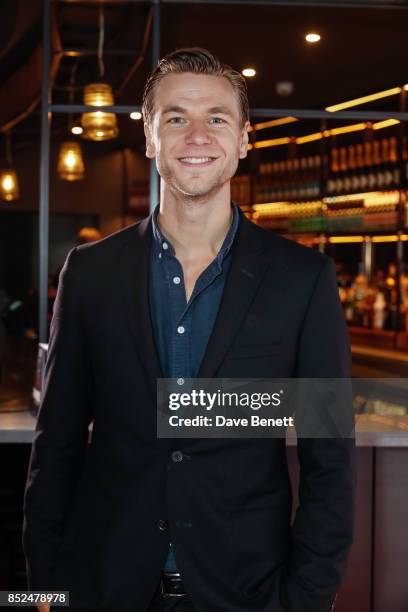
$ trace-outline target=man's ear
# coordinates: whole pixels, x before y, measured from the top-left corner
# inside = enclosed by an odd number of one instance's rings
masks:
[[[144,132],[146,139],[146,157],[151,158],[149,159],[154,159],[156,154],[154,143],[153,142],[151,125],[150,127],[145,121],[144,126]]]
[[[242,159],[246,157],[247,156],[248,144],[249,140],[248,129],[250,125],[249,121],[247,121],[242,129],[240,148],[239,158]]]

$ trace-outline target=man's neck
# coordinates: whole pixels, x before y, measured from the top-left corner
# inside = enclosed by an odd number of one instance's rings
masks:
[[[169,240],[175,249],[177,257],[186,261],[217,256],[230,226],[232,219],[232,213],[230,195],[230,188],[228,183],[228,189],[207,200],[203,199],[195,201],[191,199],[187,201],[179,199],[165,189],[162,189],[158,221],[162,232]]]

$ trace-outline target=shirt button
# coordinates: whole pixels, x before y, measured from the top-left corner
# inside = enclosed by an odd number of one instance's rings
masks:
[[[173,462],[181,462],[183,459],[183,452],[178,450],[171,452],[171,457]]]
[[[163,258],[162,257],[162,253],[159,253],[158,256],[159,259]]]
[[[160,531],[164,531],[168,528],[168,524],[166,520],[160,519],[159,519],[156,524],[158,528]]]
[[[183,385],[184,383],[184,379],[182,378],[178,378],[177,380],[177,384],[179,385]]]
[[[181,281],[180,277],[176,276],[174,277],[173,278],[173,283],[175,284],[179,284]]]
[[[182,334],[186,331],[185,330],[184,326],[180,326],[177,328],[177,332],[180,334]]]
[[[163,242],[162,247],[165,251],[166,250],[168,249],[168,244],[165,242]]]

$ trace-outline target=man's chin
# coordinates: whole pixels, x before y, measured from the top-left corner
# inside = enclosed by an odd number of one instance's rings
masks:
[[[217,183],[202,185],[194,185],[182,183],[179,183],[174,186],[174,191],[184,197],[189,198],[203,198],[211,195],[215,193],[223,186]]]

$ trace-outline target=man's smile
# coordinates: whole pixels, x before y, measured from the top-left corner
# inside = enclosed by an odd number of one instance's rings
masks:
[[[206,167],[212,164],[217,158],[208,156],[191,156],[187,157],[182,157],[177,159],[183,166],[190,167],[194,166],[195,167]]]

